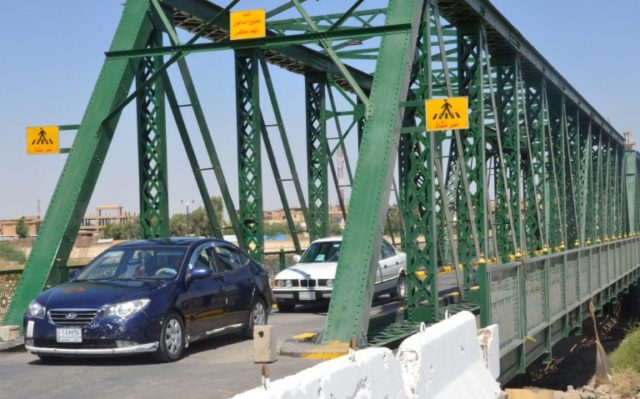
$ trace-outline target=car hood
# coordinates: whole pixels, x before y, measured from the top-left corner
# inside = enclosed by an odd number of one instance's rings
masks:
[[[299,263],[284,270],[277,275],[275,279],[334,279],[336,272],[337,262],[317,262],[313,263]]]
[[[97,309],[107,304],[113,304],[141,298],[148,297],[153,291],[165,285],[169,282],[165,280],[140,280],[118,281],[104,281],[86,281],[70,282],[47,290],[38,296],[36,300],[48,309],[65,308],[80,308]]]

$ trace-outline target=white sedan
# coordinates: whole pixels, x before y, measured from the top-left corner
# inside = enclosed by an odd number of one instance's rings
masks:
[[[342,237],[331,237],[314,241],[301,256],[294,256],[296,264],[282,271],[276,275],[272,291],[278,307],[281,312],[291,312],[297,304],[319,302],[325,302],[330,300],[336,272],[338,258],[342,242]],[[374,296],[388,293],[393,297],[404,297],[406,293],[406,253],[398,252],[393,246],[383,239],[381,244],[379,266],[376,273]]]

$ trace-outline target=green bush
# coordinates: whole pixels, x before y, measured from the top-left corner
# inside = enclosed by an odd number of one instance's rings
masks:
[[[26,257],[24,252],[13,246],[7,242],[0,242],[0,259],[10,262],[15,262],[19,264],[22,264],[26,262]]]
[[[637,372],[640,372],[640,328],[636,328],[633,332],[628,333],[617,349],[610,355],[612,366],[615,371],[622,371],[627,369],[631,369]]]

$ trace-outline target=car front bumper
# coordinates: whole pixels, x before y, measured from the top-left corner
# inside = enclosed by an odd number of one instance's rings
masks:
[[[158,349],[162,317],[150,318],[143,311],[127,319],[107,318],[98,318],[87,324],[79,326],[63,326],[55,325],[48,316],[42,319],[24,318],[25,341],[25,348],[32,354],[66,356],[81,356],[120,355],[152,352]],[[72,327],[81,329],[81,337],[80,342],[58,342],[57,328]]]
[[[33,354],[42,355],[85,355],[90,356],[132,354],[154,352],[158,349],[159,342],[154,342],[150,343],[118,348],[105,348],[101,349],[89,348],[82,349],[64,348],[53,348],[32,346],[25,344],[26,350]]]
[[[278,302],[292,302],[301,303],[317,301],[326,301],[331,299],[332,294],[332,290],[301,290],[279,289],[273,289],[273,295],[274,299]]]

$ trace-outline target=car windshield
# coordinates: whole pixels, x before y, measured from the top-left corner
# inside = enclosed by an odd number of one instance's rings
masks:
[[[325,242],[315,242],[305,251],[301,258],[300,263],[306,263],[331,262],[337,262],[339,255],[341,245],[341,241],[327,241]]]
[[[187,248],[179,247],[164,247],[143,247],[117,248],[106,251],[93,260],[78,276],[75,281],[92,280],[134,280],[153,279],[166,280],[176,278]]]

